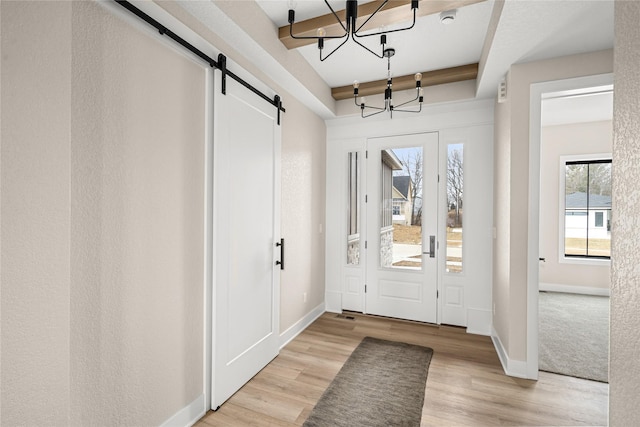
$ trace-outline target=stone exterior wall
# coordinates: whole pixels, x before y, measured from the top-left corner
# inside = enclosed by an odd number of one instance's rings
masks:
[[[360,262],[360,238],[359,234],[355,234],[348,237],[347,260],[347,265],[358,265]]]
[[[380,261],[382,267],[391,267],[393,262],[393,227],[382,227],[380,234]]]

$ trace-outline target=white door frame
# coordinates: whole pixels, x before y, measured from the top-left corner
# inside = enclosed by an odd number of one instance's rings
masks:
[[[528,247],[527,274],[527,347],[526,376],[530,379],[538,379],[538,303],[539,281],[539,226],[540,192],[540,160],[541,138],[541,101],[544,93],[607,85],[613,83],[613,73],[604,74],[537,83],[531,84],[530,91],[529,161],[529,178]]]
[[[441,185],[445,184],[447,160],[445,155],[448,144],[464,142],[465,156],[475,156],[465,163],[465,175],[470,178],[468,192],[467,209],[473,208],[475,215],[465,221],[465,232],[467,237],[463,251],[467,255],[462,275],[440,274],[439,289],[438,324],[446,320],[443,316],[448,287],[458,287],[459,292],[456,296],[459,317],[452,324],[467,326],[467,332],[490,336],[492,329],[492,254],[486,253],[493,243],[493,206],[488,200],[493,200],[492,165],[493,155],[485,156],[493,151],[494,100],[473,100],[427,106],[423,114],[399,117],[391,121],[387,118],[363,120],[359,117],[341,118],[327,122],[326,239],[325,301],[327,310],[338,313],[345,309],[343,303],[356,307],[363,296],[352,292],[345,298],[345,288],[355,289],[362,276],[357,265],[347,266],[346,221],[347,180],[347,151],[363,151],[368,138],[418,133],[439,132],[440,148],[440,169]],[[442,226],[439,240],[442,246],[446,230]],[[439,202],[446,204],[446,192],[441,189],[442,196]],[[439,272],[443,272],[446,259],[441,258]],[[482,258],[478,262],[477,253],[482,253]],[[446,218],[446,212],[441,212],[442,219]]]

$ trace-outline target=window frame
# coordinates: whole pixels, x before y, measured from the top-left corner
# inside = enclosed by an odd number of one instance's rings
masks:
[[[362,247],[360,239],[362,223],[361,222],[361,213],[362,179],[361,175],[363,158],[363,152],[358,150],[346,151],[347,156],[346,169],[345,174],[347,183],[345,200],[346,204],[346,217],[345,221],[346,241],[346,248],[344,261],[346,267],[352,267],[359,268],[361,265],[361,257]],[[355,249],[356,254],[353,260],[350,257],[350,249],[353,245]]]
[[[462,140],[450,141],[446,144],[446,152],[444,162],[444,201],[445,220],[444,229],[445,236],[444,243],[444,275],[452,277],[463,277],[466,275],[465,262],[466,258],[465,233],[464,208],[465,204],[464,181],[467,171],[467,167],[464,158],[467,147],[467,141]],[[449,159],[451,146],[458,146],[462,153],[462,193],[461,204],[463,205],[461,242],[462,242],[460,271],[452,270],[448,264],[447,251],[449,245],[447,237],[448,221],[449,207],[450,207],[448,195],[449,177]]]
[[[566,193],[566,165],[578,162],[592,163],[603,162],[612,162],[612,153],[596,153],[594,154],[570,155],[560,156],[559,167],[558,216],[558,262],[564,264],[599,265],[610,265],[611,261],[611,257],[587,256],[589,255],[582,256],[578,255],[572,256],[565,255],[565,241]],[[587,211],[587,225],[590,217]]]

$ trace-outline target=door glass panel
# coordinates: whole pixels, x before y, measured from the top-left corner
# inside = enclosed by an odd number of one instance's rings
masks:
[[[423,152],[422,147],[410,147],[412,148],[386,149],[381,151],[381,182],[380,229],[380,266],[386,268],[394,268],[422,270],[422,229],[421,224],[422,202],[422,184]]]
[[[461,273],[463,269],[462,249],[463,243],[463,192],[464,186],[463,163],[463,144],[449,144],[447,158],[447,216],[446,261],[446,273]]]
[[[347,229],[347,265],[358,265],[360,262],[360,208],[359,200],[360,192],[360,161],[358,152],[348,152],[348,174]]]

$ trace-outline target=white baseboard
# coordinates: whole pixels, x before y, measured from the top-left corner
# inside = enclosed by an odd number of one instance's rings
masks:
[[[488,336],[492,336],[492,314],[490,310],[469,308],[467,310],[467,333]]]
[[[577,286],[571,285],[539,282],[539,290],[542,291],[557,292],[570,293],[590,295],[605,296],[610,296],[610,289],[606,288],[599,288],[583,286]]]
[[[177,412],[170,418],[160,425],[160,427],[185,427],[194,425],[206,413],[205,402],[205,395],[201,394],[191,403]]]
[[[529,378],[527,374],[527,365],[526,361],[518,361],[509,358],[503,345],[496,331],[492,328],[491,337],[504,371],[506,375],[514,377],[529,379],[536,379],[534,378]]]
[[[279,339],[280,345],[280,349],[285,346],[312,323],[325,312],[325,305],[326,304],[322,303],[281,334]]]
[[[326,291],[325,296],[326,311],[337,313],[342,313],[342,291]]]

